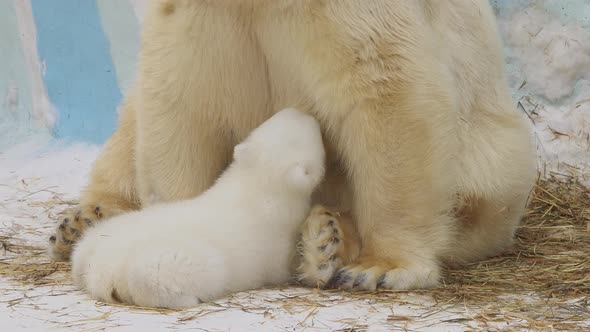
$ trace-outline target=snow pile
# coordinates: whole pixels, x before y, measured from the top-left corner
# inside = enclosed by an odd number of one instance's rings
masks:
[[[581,174],[590,174],[590,30],[577,21],[566,21],[561,17],[535,5],[525,8],[515,8],[512,13],[499,19],[500,27],[507,50],[507,59],[510,83],[514,89],[520,111],[526,112],[534,125],[537,138],[539,157],[544,172],[551,171]]]
[[[45,140],[39,139],[22,143],[0,153],[0,183],[13,189],[26,192],[29,185],[35,184],[35,187],[59,188],[60,192],[68,194],[68,198],[77,199],[80,189],[87,183],[89,176],[89,171],[100,150],[99,146],[80,143],[73,144],[64,142],[52,141],[48,144]],[[0,191],[0,200],[4,198]]]

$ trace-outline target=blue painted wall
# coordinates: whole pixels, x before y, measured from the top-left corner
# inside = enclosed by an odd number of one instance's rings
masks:
[[[95,0],[31,0],[37,32],[37,44],[39,56],[46,63],[46,71],[43,77],[49,97],[55,108],[59,110],[59,117],[54,131],[57,138],[70,138],[97,143],[101,143],[110,136],[116,123],[116,109],[122,97],[117,81],[115,69],[111,58],[109,42],[105,35]]]
[[[32,140],[46,142],[55,138],[61,141],[78,141],[101,145],[115,129],[118,107],[126,90],[134,79],[136,60],[140,42],[139,37],[143,12],[147,4],[147,0],[0,0],[0,153],[20,143]]]

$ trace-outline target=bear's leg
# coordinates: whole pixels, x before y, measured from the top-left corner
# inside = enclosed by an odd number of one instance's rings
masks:
[[[513,243],[513,236],[525,211],[528,196],[534,185],[536,174],[536,158],[532,135],[525,118],[516,112],[512,106],[509,93],[505,91],[505,97],[493,100],[491,105],[484,104],[479,107],[485,108],[474,121],[473,127],[478,130],[465,132],[466,140],[471,143],[466,145],[461,156],[462,160],[462,172],[458,173],[459,193],[464,199],[458,210],[458,219],[457,238],[445,260],[454,265],[474,261],[498,254],[507,249]]]
[[[392,289],[407,289],[432,287],[438,284],[440,273],[440,256],[446,252],[453,234],[454,219],[449,215],[453,205],[453,169],[450,161],[456,146],[450,120],[443,117],[451,117],[453,113],[452,103],[443,97],[434,98],[430,95],[423,95],[423,91],[432,91],[437,84],[431,83],[430,90],[418,87],[418,83],[400,82],[398,89],[400,97],[390,96],[375,103],[369,102],[350,112],[340,128],[339,145],[350,173],[354,194],[353,211],[362,246],[359,258],[353,263],[343,267],[330,281],[330,286],[348,289],[373,290],[377,288]],[[445,88],[441,87],[440,93],[432,92],[435,96],[445,96]]]
[[[54,235],[50,236],[49,241],[50,255],[56,260],[69,260],[73,246],[89,225],[99,220],[119,214],[123,212],[140,208],[136,194],[135,185],[134,146],[135,142],[135,100],[133,95],[129,95],[121,106],[118,126],[115,132],[108,140],[93,166],[89,183],[81,194],[79,207],[66,214],[65,218],[61,220]]]
[[[139,70],[141,79],[138,110],[137,171],[139,196],[143,207],[156,203],[191,198],[209,188],[231,160],[233,145],[271,115],[265,63],[238,8],[225,9],[199,1],[157,1],[148,11],[149,24],[144,32],[144,42]]]

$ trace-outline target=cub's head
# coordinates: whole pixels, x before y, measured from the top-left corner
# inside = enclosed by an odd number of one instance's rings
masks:
[[[266,121],[257,128],[240,144],[234,148],[234,163],[239,167],[246,167],[248,171],[282,187],[310,194],[321,181],[324,175],[325,153],[319,124],[316,118],[291,108],[280,111]]]

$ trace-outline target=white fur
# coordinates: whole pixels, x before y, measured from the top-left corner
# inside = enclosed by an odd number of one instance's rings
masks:
[[[270,284],[284,283],[289,280],[291,259],[295,246],[297,230],[309,212],[312,192],[323,178],[325,155],[319,125],[313,117],[292,109],[287,109],[278,113],[254,130],[246,140],[235,148],[234,161],[210,189],[196,198],[172,203],[155,205],[142,211],[127,213],[98,224],[87,231],[73,252],[73,274],[77,284],[88,291],[93,297],[109,302],[121,301],[147,307],[191,307],[201,302],[214,300],[233,292],[257,288]]]
[[[150,204],[154,198],[167,202],[193,198],[209,188],[230,161],[233,146],[279,109],[291,104],[317,117],[324,132],[327,160],[326,179],[314,194],[313,203],[349,213],[350,222],[335,221],[326,230],[342,228],[342,237],[317,236],[317,232],[308,232],[306,248],[303,281],[315,285],[327,278],[339,260],[343,263],[340,283],[347,289],[359,283],[362,290],[423,288],[437,286],[442,264],[463,264],[501,253],[510,246],[535,178],[535,154],[528,118],[516,111],[504,74],[504,59],[492,8],[487,0],[362,1],[358,0],[234,0],[198,1],[154,0],[146,14],[137,81],[121,106],[119,126],[96,161],[89,184],[80,197],[80,208],[73,214],[65,217],[49,241],[56,259],[69,259],[72,245],[91,223]],[[317,250],[336,238],[342,240],[338,250]],[[323,227],[324,216],[306,223]],[[117,233],[129,232],[122,227]]]

